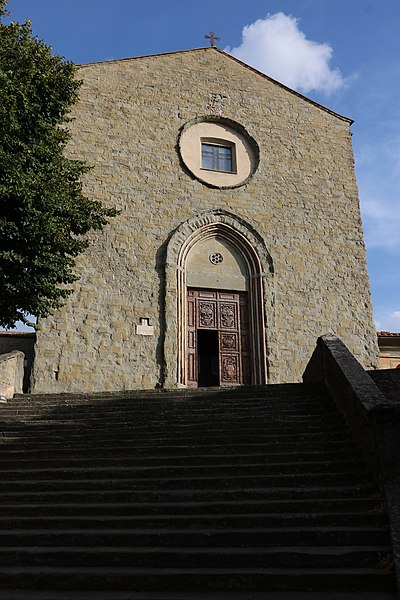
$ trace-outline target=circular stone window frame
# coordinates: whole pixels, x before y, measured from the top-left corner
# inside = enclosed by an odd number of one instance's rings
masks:
[[[178,140],[178,147],[181,163],[190,174],[203,184],[211,188],[230,189],[243,186],[251,179],[258,169],[260,158],[260,150],[257,142],[241,124],[226,118],[215,116],[203,116],[194,119],[186,123],[181,129]],[[227,146],[234,146],[234,171],[228,172],[204,169],[201,165],[201,147],[202,141],[206,143],[211,140],[216,140],[221,146],[225,140]],[[247,159],[247,165],[243,164]]]

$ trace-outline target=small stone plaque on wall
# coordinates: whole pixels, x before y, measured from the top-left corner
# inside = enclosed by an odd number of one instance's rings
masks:
[[[136,334],[138,335],[149,336],[153,336],[154,334],[154,327],[149,324],[150,319],[148,318],[141,318],[140,320],[140,324],[136,326]]]

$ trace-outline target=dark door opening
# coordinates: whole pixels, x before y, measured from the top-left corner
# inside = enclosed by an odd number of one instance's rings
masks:
[[[197,354],[198,376],[198,387],[220,386],[219,373],[219,355],[218,332],[217,330],[197,330]]]

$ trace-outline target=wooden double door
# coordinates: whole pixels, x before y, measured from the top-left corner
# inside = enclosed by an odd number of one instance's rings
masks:
[[[188,304],[188,322],[187,343],[188,369],[188,387],[223,386],[231,386],[250,383],[249,366],[248,333],[248,315],[247,296],[246,292],[225,291],[189,288],[187,292]]]

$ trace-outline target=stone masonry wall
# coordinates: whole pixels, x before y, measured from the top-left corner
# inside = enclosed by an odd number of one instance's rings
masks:
[[[267,283],[273,286],[275,321],[273,333],[266,327],[269,382],[299,381],[319,335],[337,334],[366,368],[377,363],[377,349],[353,161],[349,120],[318,106],[247,67],[213,47],[191,51],[86,65],[78,72],[84,83],[76,110],[70,154],[95,166],[84,180],[87,195],[121,211],[102,233],[91,235],[92,246],[76,262],[81,278],[65,307],[50,318],[41,321],[35,350],[34,391],[83,391],[146,388],[164,385],[164,333],[175,335],[176,322],[165,323],[165,303],[176,302],[176,298],[164,297],[164,265],[167,239],[185,221],[207,211],[221,209],[238,216],[255,229],[263,239],[274,263],[274,278]],[[255,174],[244,186],[232,189],[213,189],[196,180],[182,167],[177,149],[178,134],[187,121],[215,113],[241,124],[259,144],[261,161]],[[141,318],[149,318],[155,335],[138,336],[135,329]]]

